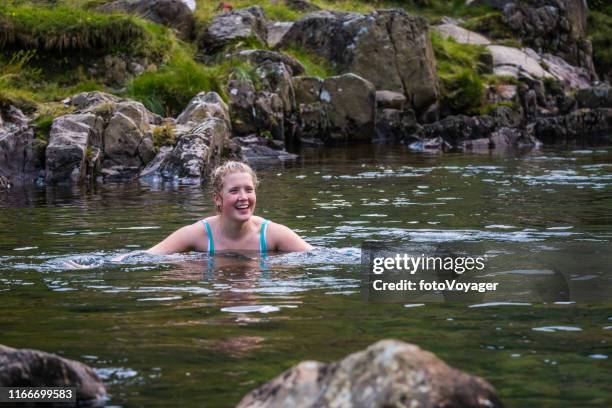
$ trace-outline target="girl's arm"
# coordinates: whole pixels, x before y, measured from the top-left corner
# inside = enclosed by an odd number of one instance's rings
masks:
[[[268,229],[272,248],[279,251],[288,252],[302,252],[311,250],[314,248],[305,241],[291,229],[281,224],[271,223]]]
[[[180,252],[184,252],[192,250],[195,248],[196,241],[198,236],[202,236],[201,228],[198,223],[186,226],[185,226],[174,232],[161,242],[146,251],[148,253],[156,255],[167,255]]]

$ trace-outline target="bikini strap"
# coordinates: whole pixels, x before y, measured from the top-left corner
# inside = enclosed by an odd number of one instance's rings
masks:
[[[261,227],[260,232],[260,254],[264,257],[266,257],[267,247],[266,237],[266,233],[267,227],[269,223],[269,220],[264,220]]]
[[[215,252],[214,246],[214,242],[212,232],[212,230],[207,220],[202,220],[202,222],[205,226],[207,232],[208,238],[208,252],[209,256],[215,255],[214,254],[214,250]]]

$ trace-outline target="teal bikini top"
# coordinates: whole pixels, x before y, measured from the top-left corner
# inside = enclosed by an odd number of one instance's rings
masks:
[[[266,256],[267,248],[266,236],[266,232],[269,220],[264,220],[261,227],[260,232],[259,247],[260,245],[260,254],[264,257]],[[205,226],[207,232],[208,238],[208,255],[210,256],[214,255],[215,250],[214,246],[214,242],[211,228],[207,220],[201,220]]]

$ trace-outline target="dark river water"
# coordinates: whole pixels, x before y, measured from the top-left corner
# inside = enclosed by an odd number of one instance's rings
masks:
[[[107,385],[112,406],[146,406],[227,407],[235,405],[243,395],[302,360],[334,361],[384,338],[397,338],[433,352],[453,366],[491,381],[507,406],[612,407],[612,244],[612,148],[535,151],[519,155],[414,154],[392,145],[304,151],[297,162],[258,169],[257,214],[291,227],[318,248],[313,253],[273,255],[265,263],[244,257],[217,257],[212,268],[206,255],[194,253],[169,257],[130,256],[120,264],[111,261],[117,255],[152,246],[174,230],[213,213],[209,192],[203,187],[182,185],[110,184],[79,188],[36,188],[0,193],[0,343],[13,347],[40,349],[84,362],[93,367]],[[484,297],[479,300],[381,304],[366,302],[361,293],[361,244],[368,240],[380,240],[408,246],[419,243],[455,245],[491,259],[489,272],[526,280],[552,273],[570,292],[563,302],[529,299],[508,304],[503,297]]]

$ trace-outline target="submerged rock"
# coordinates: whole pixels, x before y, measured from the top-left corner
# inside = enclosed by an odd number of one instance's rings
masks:
[[[200,47],[206,52],[216,52],[228,44],[234,41],[252,38],[256,39],[265,44],[267,40],[267,21],[263,9],[258,6],[254,6],[216,15],[200,39]]]
[[[424,125],[422,131],[422,135],[423,139],[433,139],[438,137],[442,138],[453,147],[458,147],[467,140],[488,138],[495,130],[504,127],[516,127],[520,125],[522,120],[522,116],[511,108],[502,106],[497,108],[489,115],[476,116],[456,115],[447,117],[435,123]]]
[[[241,147],[241,159],[250,163],[255,163],[285,161],[294,160],[298,157],[296,154],[288,153],[284,148],[284,144],[278,141],[275,141],[255,136],[248,136],[244,137],[236,137],[231,140]]]
[[[359,352],[350,355],[338,362],[327,364],[314,361],[305,361],[290,369],[268,383],[246,395],[238,404],[239,408],[257,408],[288,406],[305,407],[420,407],[426,408],[443,407],[475,407],[490,408],[501,407],[502,403],[491,385],[481,378],[464,373],[447,365],[433,354],[414,345],[395,340],[382,340]]]
[[[581,109],[566,115],[548,118],[537,118],[534,125],[534,135],[545,144],[564,145],[574,146],[580,145],[609,144],[612,140],[612,108],[599,108],[595,109]]]
[[[353,73],[369,81],[378,89],[384,89],[403,93],[408,99],[410,107],[420,111],[425,109],[438,99],[439,89],[431,43],[428,36],[427,22],[422,18],[409,15],[402,10],[379,10],[366,15],[325,11],[314,12],[295,22],[281,40],[280,47],[300,46],[325,58],[333,63],[337,70],[343,73]]]
[[[107,396],[105,387],[100,379],[92,369],[84,364],[76,361],[67,359],[51,354],[36,350],[22,349],[16,349],[0,345],[0,387],[76,387],[77,405],[82,406],[103,406]]]
[[[117,0],[101,5],[98,10],[104,12],[123,12],[137,15],[142,18],[147,19],[159,24],[165,25],[178,31],[180,37],[185,40],[190,39],[192,35],[195,21],[192,11],[186,3],[180,0]]]

